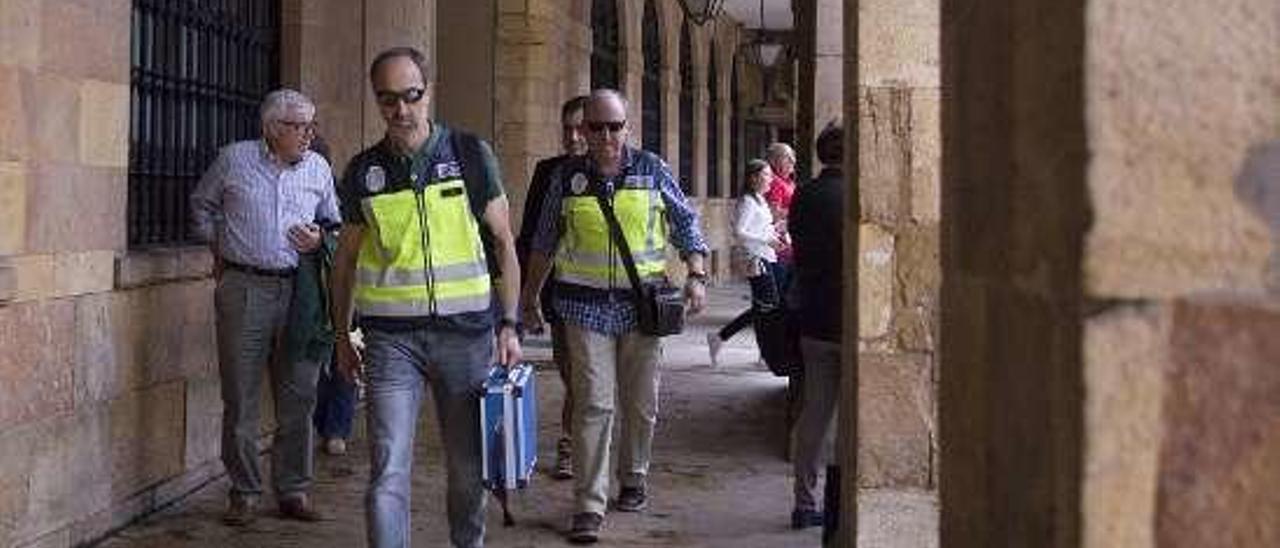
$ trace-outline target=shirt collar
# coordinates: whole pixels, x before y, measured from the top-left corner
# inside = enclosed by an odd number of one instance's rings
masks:
[[[259,154],[261,159],[265,162],[281,169],[290,170],[299,168],[306,160],[308,155],[313,152],[309,150],[303,153],[303,157],[297,162],[291,164],[285,161],[272,151],[265,138],[259,138]]]

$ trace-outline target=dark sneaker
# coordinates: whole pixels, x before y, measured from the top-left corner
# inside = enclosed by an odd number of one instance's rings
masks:
[[[792,529],[803,529],[811,527],[820,527],[824,525],[824,518],[822,513],[816,510],[806,509],[795,509],[791,515],[791,525]]]
[[[228,508],[222,517],[222,522],[227,525],[235,527],[239,527],[248,525],[256,519],[256,498],[232,495],[230,499]]]
[[[599,539],[599,534],[602,527],[603,519],[603,515],[591,512],[586,512],[573,515],[568,539],[571,543],[578,544],[589,544],[596,543]]]
[[[623,487],[620,492],[616,502],[615,507],[618,511],[627,512],[638,512],[647,508],[647,496],[645,487]]]
[[[278,502],[278,506],[281,518],[291,520],[306,522],[320,522],[326,519],[324,515],[319,512],[309,503],[308,498],[305,496],[292,496],[281,498]]]
[[[570,441],[566,439],[561,439],[557,444],[557,454],[554,468],[551,474],[553,479],[562,480],[572,479],[574,476],[572,465],[572,453]]]

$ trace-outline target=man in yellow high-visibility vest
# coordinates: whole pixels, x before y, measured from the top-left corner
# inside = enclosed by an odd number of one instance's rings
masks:
[[[625,146],[628,131],[626,99],[615,90],[596,90],[590,97],[584,116],[588,145],[588,156],[563,162],[552,177],[531,247],[528,283],[523,290],[523,314],[532,328],[542,323],[538,295],[554,259],[557,281],[554,306],[565,325],[574,403],[572,435],[576,500],[568,540],[577,543],[595,543],[601,529],[609,491],[609,458],[616,392],[621,424],[618,464],[621,487],[614,507],[620,511],[640,512],[648,505],[647,477],[657,414],[659,339],[638,331],[631,282],[612,238],[597,196],[609,199],[641,280],[654,281],[665,276],[667,238],[680,251],[688,272],[685,293],[690,312],[698,313],[705,303],[703,260],[708,248],[699,230],[697,217],[665,163],[653,153]]]
[[[369,72],[379,111],[388,125],[384,139],[351,159],[339,190],[344,218],[334,265],[332,311],[337,338],[338,369],[351,378],[360,370],[360,359],[347,336],[353,303],[360,312],[364,339],[372,470],[366,503],[368,540],[374,548],[410,546],[410,475],[417,418],[425,384],[431,386],[446,455],[450,535],[453,546],[470,548],[483,546],[485,497],[482,484],[477,396],[491,364],[514,365],[521,357],[516,325],[519,271],[505,197],[492,151],[486,142],[429,119],[430,81],[425,57],[413,48],[394,48],[377,55]],[[500,280],[490,280],[493,268],[500,272]]]

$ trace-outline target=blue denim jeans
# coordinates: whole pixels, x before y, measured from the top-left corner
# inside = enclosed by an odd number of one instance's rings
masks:
[[[368,426],[371,449],[371,477],[366,502],[368,541],[373,548],[408,548],[410,544],[410,487],[416,425],[426,386],[431,386],[444,447],[447,478],[446,504],[452,545],[461,548],[483,547],[485,506],[485,494],[481,479],[478,398],[481,386],[493,361],[493,336],[490,330],[466,331],[443,329],[416,329],[402,332],[367,330],[365,356],[368,405]]]
[[[332,360],[321,369],[317,389],[317,401],[313,419],[313,423],[321,438],[328,439],[336,438],[347,439],[351,437],[356,401],[356,386],[337,372]]]

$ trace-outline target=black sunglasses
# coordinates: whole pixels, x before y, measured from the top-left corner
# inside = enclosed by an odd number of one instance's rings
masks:
[[[385,107],[396,107],[401,100],[406,104],[414,104],[422,100],[425,95],[425,88],[419,87],[412,87],[400,92],[390,91],[376,91],[375,96],[378,104]]]
[[[592,132],[597,133],[602,133],[607,129],[612,133],[620,133],[626,126],[626,120],[621,121],[608,121],[604,122],[594,121],[585,122],[586,127]]]

